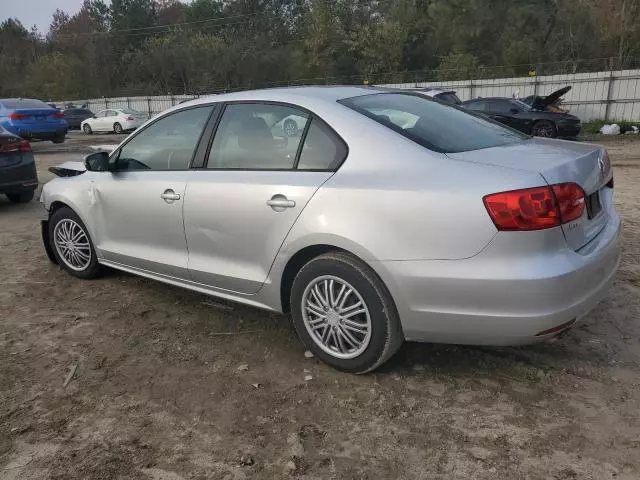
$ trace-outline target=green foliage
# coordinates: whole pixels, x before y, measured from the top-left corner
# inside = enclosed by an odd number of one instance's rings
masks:
[[[637,66],[633,59],[640,56],[640,2],[628,0],[428,0],[198,0],[183,2],[176,0],[84,0],[79,13],[56,11],[46,35],[28,31],[18,20],[10,19],[0,24],[0,64],[4,68],[0,94],[59,98],[161,93],[190,93],[307,83],[396,83],[408,81],[457,80],[526,75],[533,70],[541,75]]]

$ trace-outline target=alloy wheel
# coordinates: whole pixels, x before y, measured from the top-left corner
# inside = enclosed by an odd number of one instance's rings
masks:
[[[60,259],[64,262],[66,266],[76,271],[83,271],[88,267],[91,261],[91,249],[88,237],[86,233],[82,227],[72,219],[66,218],[56,224],[54,231],[54,244]]]
[[[371,337],[372,324],[369,310],[361,295],[354,287],[344,280],[334,276],[322,276],[315,279],[307,285],[302,296],[302,313],[304,324],[313,341],[325,352],[337,358],[344,359],[354,358],[362,354],[370,343]]]

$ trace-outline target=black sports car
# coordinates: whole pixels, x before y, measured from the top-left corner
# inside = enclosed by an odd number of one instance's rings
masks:
[[[581,129],[581,123],[579,118],[564,112],[554,112],[535,108],[523,101],[511,98],[495,97],[487,97],[467,101],[462,103],[463,107],[483,114],[501,123],[530,135],[544,137],[574,137],[578,135]],[[534,102],[535,107],[542,107],[538,102]],[[535,97],[539,99],[544,97]]]
[[[34,192],[38,185],[34,156],[29,142],[10,132],[0,126],[0,194],[5,194],[11,202],[18,203],[28,202],[33,198]]]

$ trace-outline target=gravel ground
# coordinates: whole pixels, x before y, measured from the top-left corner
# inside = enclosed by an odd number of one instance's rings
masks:
[[[147,480],[300,478],[307,479],[640,479],[640,180],[640,142],[620,141],[609,144],[616,175],[616,202],[624,221],[622,266],[611,294],[584,321],[555,343],[519,348],[479,348],[409,343],[380,371],[364,376],[343,375],[306,356],[286,317],[228,303],[116,271],[97,281],[83,281],[70,277],[46,259],[39,236],[39,204],[13,205],[0,199],[0,478],[4,480],[36,480],[143,479]],[[86,139],[78,135],[57,150],[50,144],[35,145],[41,181],[50,179],[46,167],[77,158],[89,143],[115,143],[109,135]],[[73,367],[75,372],[66,388],[62,385]]]

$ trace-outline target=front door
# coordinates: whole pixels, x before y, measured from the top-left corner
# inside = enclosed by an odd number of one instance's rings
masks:
[[[267,277],[271,266],[287,234],[302,211],[319,187],[331,176],[346,154],[346,148],[337,135],[322,122],[303,111],[290,106],[254,103],[235,103],[226,106],[209,153],[206,169],[194,171],[187,185],[184,208],[185,225],[189,254],[189,268],[193,281],[213,287],[248,294],[258,292]],[[290,115],[302,116],[309,125],[288,137],[282,130],[280,121]]]
[[[96,212],[95,226],[98,232],[96,245],[105,260],[134,268],[183,279],[188,279],[186,243],[183,224],[183,205],[190,164],[202,131],[212,111],[212,105],[178,111],[161,118],[136,134],[114,154],[116,158],[114,171],[101,173],[101,178],[93,184]]]

